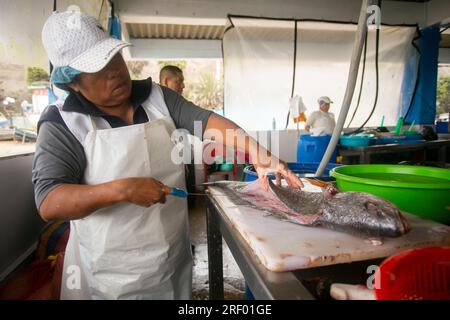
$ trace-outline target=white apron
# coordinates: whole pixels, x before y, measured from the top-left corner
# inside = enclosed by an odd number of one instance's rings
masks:
[[[311,129],[312,136],[313,135],[317,136],[324,135],[330,135],[332,134],[336,124],[334,116],[334,114],[330,113],[326,113],[321,111],[317,111],[316,118]]]
[[[61,290],[61,299],[191,299],[192,275],[192,257],[189,239],[187,208],[186,200],[168,196],[166,204],[156,204],[146,208],[125,202],[101,209],[83,219],[71,221],[71,230],[65,256]],[[62,117],[74,135],[83,142],[87,163],[84,179],[85,184],[98,184],[128,177],[152,177],[169,186],[174,186],[185,189],[184,167],[171,162],[171,154],[174,144],[171,140],[171,134],[175,127],[164,102],[162,92],[159,86],[153,84],[152,93],[143,105],[149,119],[147,123],[115,128],[111,128],[104,119],[60,110]]]

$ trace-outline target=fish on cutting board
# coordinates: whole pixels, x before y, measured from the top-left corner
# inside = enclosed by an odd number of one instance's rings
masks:
[[[250,183],[234,182],[219,182],[214,185],[220,187],[234,205],[241,206],[247,206],[262,210],[283,220],[305,226],[320,226],[330,229],[351,234],[370,239],[379,239],[383,237],[398,237],[404,235],[410,230],[410,226],[397,207],[390,202],[370,194],[359,192],[339,192],[334,186],[329,186],[321,192],[317,193],[291,189],[286,187],[277,186],[269,179],[269,191],[267,192],[262,189],[258,181]],[[375,240],[375,244],[381,244]]]

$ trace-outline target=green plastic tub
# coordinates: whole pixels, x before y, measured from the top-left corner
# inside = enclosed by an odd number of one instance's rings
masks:
[[[343,191],[354,191],[371,193],[386,199],[394,203],[402,210],[426,219],[432,220],[448,224],[450,223],[450,170],[438,168],[429,167],[394,165],[353,165],[334,168],[329,174],[335,178],[338,188]]]

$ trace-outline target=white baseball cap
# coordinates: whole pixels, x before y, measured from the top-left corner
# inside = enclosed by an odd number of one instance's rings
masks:
[[[118,52],[125,47],[130,46],[131,44],[111,37],[107,34],[99,23],[95,18],[78,11],[67,11],[63,12],[55,12],[47,19],[42,30],[42,42],[49,58],[54,67],[61,67],[68,66],[82,72],[93,73],[101,70],[114,56]]]
[[[330,98],[326,96],[323,96],[319,98],[318,101],[319,105],[324,104],[322,103],[326,103],[330,104],[333,103]]]

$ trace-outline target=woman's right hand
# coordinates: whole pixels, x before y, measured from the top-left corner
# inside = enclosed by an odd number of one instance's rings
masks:
[[[154,204],[159,203],[165,203],[166,199],[166,195],[170,193],[170,189],[161,182],[153,178],[131,178],[123,179],[123,184],[122,186],[124,194],[124,200],[137,205],[144,207],[149,207]]]

